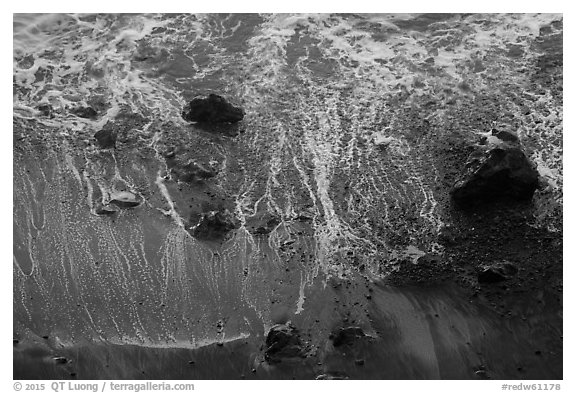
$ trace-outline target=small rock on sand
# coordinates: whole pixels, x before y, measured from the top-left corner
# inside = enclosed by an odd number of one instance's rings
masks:
[[[349,326],[351,327],[340,328],[335,332],[333,333],[332,338],[334,347],[338,347],[344,345],[350,345],[354,343],[358,339],[362,338],[366,336],[362,329],[356,326]]]
[[[487,266],[484,266],[478,275],[478,282],[483,283],[494,283],[503,281],[508,279],[512,276],[516,274],[518,271],[517,267],[513,264],[509,262],[502,262]]]
[[[98,114],[96,110],[91,107],[76,107],[71,110],[72,113],[77,116],[83,118],[90,119],[94,119],[96,118]]]
[[[138,206],[141,204],[141,200],[134,194],[130,192],[124,191],[119,192],[115,192],[110,195],[110,204],[113,204],[121,208],[133,208]]]

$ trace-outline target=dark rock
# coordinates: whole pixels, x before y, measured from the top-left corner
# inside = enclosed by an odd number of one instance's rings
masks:
[[[115,192],[110,195],[110,204],[116,205],[116,206],[124,209],[127,208],[133,208],[138,206],[141,204],[141,200],[135,194],[125,191],[120,192]]]
[[[94,134],[94,138],[99,142],[100,148],[105,149],[110,148],[114,148],[116,143],[117,135],[116,131],[110,127],[105,127]]]
[[[310,208],[309,208],[301,211],[298,216],[297,219],[301,221],[309,221],[313,220],[315,215],[314,211]]]
[[[129,109],[123,107],[113,120],[109,120],[94,136],[97,140],[101,148],[105,149],[115,147],[117,140],[125,144],[134,144],[139,137],[140,131],[145,125],[149,123],[149,119],[146,118],[137,113],[134,113]]]
[[[356,359],[355,362],[356,365],[363,366],[365,362],[364,359]]]
[[[96,207],[95,212],[96,214],[101,215],[110,215],[115,214],[118,210],[118,208],[114,206],[106,205],[100,205]]]
[[[478,274],[478,283],[494,283],[503,281],[516,274],[518,270],[516,266],[509,262],[501,262],[488,266],[484,266]]]
[[[227,209],[223,211],[211,211],[202,215],[199,221],[191,230],[192,235],[198,239],[202,240],[221,239],[230,231],[238,227],[238,223],[236,219]]]
[[[96,110],[91,107],[79,107],[71,109],[71,112],[75,115],[82,118],[90,119],[94,119],[96,118],[98,114]]]
[[[17,339],[13,339],[13,345],[17,345],[19,342],[19,340]]]
[[[421,285],[434,285],[440,282],[444,282],[453,276],[454,270],[451,264],[437,254],[429,253],[418,257],[415,264],[412,258],[405,257],[398,262],[396,270],[387,277],[387,281],[391,284],[399,286],[416,284]]]
[[[354,326],[349,327],[341,328],[334,332],[332,338],[334,347],[338,347],[344,345],[350,345],[354,343],[358,339],[362,338],[366,336],[361,328]]]
[[[182,114],[183,119],[187,121],[203,123],[234,123],[242,120],[244,116],[244,110],[229,103],[221,96],[215,94],[211,94],[206,97],[197,97],[191,100],[188,105],[184,107]]]
[[[514,133],[509,131],[493,129],[492,131],[492,135],[497,137],[499,139],[506,142],[510,142],[515,143],[513,142],[518,142],[519,140],[518,136]]]
[[[287,324],[279,324],[272,327],[269,332],[266,339],[266,343],[265,358],[268,363],[277,363],[287,358],[296,358],[306,356],[300,339],[298,330],[289,323]]]
[[[454,202],[462,208],[481,203],[492,202],[499,199],[530,200],[539,184],[539,177],[536,169],[521,149],[513,147],[496,148],[487,152],[480,158],[476,159],[476,156],[469,162],[467,172],[455,185],[451,192]]]
[[[319,375],[314,379],[319,380],[344,380],[349,379],[348,375],[346,373],[338,371],[333,371],[335,372],[328,372],[324,374]]]
[[[53,107],[49,104],[44,104],[37,107],[37,108],[41,113],[42,115],[50,118],[54,118]]]
[[[53,359],[55,363],[60,364],[64,364],[68,363],[68,360],[64,357],[54,357]]]
[[[441,227],[441,228],[438,235],[438,239],[439,243],[445,246],[448,246],[456,244],[458,240],[458,233],[455,229],[455,228],[449,225],[445,225]]]
[[[442,263],[442,259],[439,255],[431,253],[427,253],[427,254],[420,256],[417,260],[417,265],[437,265]]]
[[[271,213],[265,212],[259,212],[254,216],[247,219],[246,225],[249,230],[255,234],[262,235],[268,234],[275,228],[280,224],[281,220],[277,215]]]

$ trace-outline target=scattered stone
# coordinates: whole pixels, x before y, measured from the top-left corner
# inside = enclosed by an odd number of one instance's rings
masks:
[[[193,236],[200,240],[221,239],[230,231],[240,226],[236,218],[227,210],[222,211],[211,211],[202,215],[199,221],[195,226],[190,229]]]
[[[298,220],[303,221],[310,221],[314,219],[315,214],[312,208],[305,208],[305,209],[301,211],[297,217]]]
[[[119,192],[115,192],[110,195],[110,204],[113,204],[123,209],[128,208],[133,208],[138,206],[141,204],[141,200],[134,194],[130,192],[124,191]]]
[[[254,217],[248,218],[246,225],[249,229],[249,230],[255,234],[262,235],[268,234],[275,228],[280,224],[281,220],[277,215],[266,212],[257,213]]]
[[[106,126],[94,134],[94,138],[98,141],[99,146],[103,149],[114,148],[116,143],[117,137],[117,132],[111,127],[106,127]]]
[[[514,133],[510,131],[492,129],[492,135],[505,142],[509,142],[514,143],[519,142],[519,140],[518,136]]]
[[[75,115],[82,118],[90,119],[94,119],[96,118],[98,114],[96,110],[91,107],[79,107],[71,109],[71,112]]]
[[[37,108],[43,116],[49,117],[50,118],[55,118],[53,108],[50,104],[41,104],[43,105],[39,105]]]
[[[64,364],[68,363],[68,360],[64,357],[53,357],[54,362],[58,364]]]
[[[484,157],[467,163],[468,170],[461,180],[457,181],[451,192],[454,202],[461,207],[465,207],[484,202],[492,202],[496,199],[507,198],[515,200],[530,200],[539,184],[538,172],[520,148],[510,147],[493,149],[485,153]]]
[[[106,122],[100,131],[94,134],[94,138],[98,141],[100,148],[105,149],[116,147],[116,142],[119,141],[126,145],[134,145],[140,137],[140,130],[151,121],[150,120],[137,113],[133,113],[130,109],[122,108],[118,114],[113,119]]]
[[[333,333],[332,338],[334,347],[338,347],[344,345],[351,345],[358,339],[362,338],[366,336],[361,328],[356,326],[349,326],[351,327],[340,328],[335,332]]]
[[[478,275],[478,283],[493,283],[500,282],[506,280],[517,273],[518,271],[517,267],[513,264],[509,262],[501,262],[488,266],[484,266]]]
[[[184,165],[179,166],[174,162],[175,160],[167,160],[168,165],[171,166],[171,175],[178,181],[190,183],[200,182],[202,181],[216,176],[218,172],[212,169],[208,169],[201,165],[195,162],[191,161]],[[172,162],[168,162],[169,161],[174,161]]]
[[[211,94],[206,97],[197,97],[191,100],[188,105],[184,107],[182,114],[183,119],[190,122],[209,123],[234,123],[242,120],[244,116],[244,110],[229,103],[221,96],[215,94]]]
[[[265,358],[268,363],[277,363],[287,358],[305,357],[305,353],[300,339],[298,330],[289,323],[286,324],[279,324],[272,327],[269,332],[266,339],[266,345]]]
[[[423,253],[423,255],[406,257],[398,261],[395,268],[386,279],[388,283],[399,286],[419,284],[417,285],[433,285],[450,279],[454,274],[454,268],[446,259],[437,254],[431,253]]]
[[[445,246],[448,246],[456,244],[458,239],[458,233],[455,229],[455,228],[450,225],[443,225],[440,230],[438,235],[438,239],[439,243]]]
[[[348,375],[346,373],[338,371],[333,371],[335,372],[326,372],[328,373],[318,375],[315,379],[318,380],[344,380],[349,379]]]
[[[95,213],[99,215],[111,215],[117,213],[118,209],[115,205],[100,205],[95,209]]]

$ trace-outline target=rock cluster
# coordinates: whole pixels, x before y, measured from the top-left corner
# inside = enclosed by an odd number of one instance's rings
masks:
[[[478,283],[494,283],[503,281],[508,279],[514,275],[518,272],[518,268],[513,264],[509,262],[500,262],[494,264],[482,267],[482,268],[478,275]]]
[[[227,209],[223,211],[212,211],[202,214],[202,215],[198,223],[190,229],[192,235],[199,240],[219,240],[225,237],[228,232],[240,226],[237,220]]]
[[[218,172],[212,168],[208,168],[196,162],[192,161],[185,164],[181,165],[175,160],[167,159],[167,164],[170,168],[171,175],[175,180],[190,183],[200,182],[216,176]]]
[[[366,337],[365,333],[363,331],[360,327],[354,326],[340,328],[330,336],[332,340],[334,347],[338,347],[346,345],[351,345],[359,339]]]

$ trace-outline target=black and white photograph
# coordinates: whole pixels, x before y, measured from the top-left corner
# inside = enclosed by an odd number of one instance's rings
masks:
[[[568,373],[563,371],[563,13],[382,13],[336,13],[290,13],[194,13],[194,4],[188,4],[186,13],[13,13],[12,144],[3,154],[12,158],[12,368],[12,378],[26,390],[29,380],[55,381],[66,381],[64,392],[84,386],[82,380],[180,382],[182,391],[202,390],[201,380],[451,380],[543,381],[540,387],[556,391]],[[499,384],[486,391],[511,390]]]

